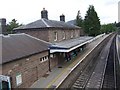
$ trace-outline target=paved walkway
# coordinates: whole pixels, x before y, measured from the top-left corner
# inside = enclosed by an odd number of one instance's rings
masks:
[[[88,44],[85,50],[75,58],[72,60],[66,63],[61,67],[63,68],[60,68],[56,67],[52,69],[52,72],[49,72],[49,76],[45,78],[45,77],[40,78],[40,79],[33,84],[30,88],[48,88],[56,86],[56,88],[59,84],[63,83],[62,82],[77,65],[78,64],[93,50],[97,45],[99,43],[106,37],[108,36],[106,34],[105,36],[93,41],[92,43]]]

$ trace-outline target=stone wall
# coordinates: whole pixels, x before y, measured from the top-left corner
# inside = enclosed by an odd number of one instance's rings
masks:
[[[58,42],[70,39],[79,37],[80,35],[80,30],[63,30],[65,29],[61,30],[57,29],[59,30],[49,30],[49,42],[55,43],[54,42]],[[55,35],[54,32],[58,33],[57,34],[57,40],[55,41],[54,39]],[[63,38],[64,36],[65,33],[65,38]],[[73,36],[73,37],[70,36],[74,35]]]
[[[48,28],[50,29],[39,29],[25,30],[18,30],[17,32],[21,33],[25,33],[40,39],[44,40],[48,42],[55,43],[53,42],[59,42],[65,40],[71,39],[72,38],[76,38],[80,36],[81,35],[83,35],[83,30],[81,29],[76,29],[70,30],[72,29],[68,30],[70,29],[54,29],[50,28],[52,29]],[[55,41],[55,33],[54,35],[55,31],[57,34],[57,40]],[[65,38],[63,38],[64,36],[65,33]]]
[[[48,42],[49,41],[48,36],[48,30],[44,30],[43,28],[43,30],[39,29],[35,29],[29,30],[30,29],[26,30],[21,30],[16,32],[21,33],[25,33],[32,36],[43,40]]]
[[[41,58],[45,56],[48,56],[48,51],[46,51],[41,53],[40,53],[29,57],[18,60],[13,61],[5,64],[3,64],[2,69],[2,74],[8,76],[12,77],[11,78],[12,89],[13,88],[27,88],[31,86],[34,82],[44,75],[49,71],[49,59],[43,62],[40,61],[40,57]],[[16,76],[17,74],[21,74],[22,78],[22,82],[21,84],[17,86],[16,81]],[[52,59],[54,60],[51,60],[51,68],[52,68],[57,65],[56,61],[57,63],[56,59]]]

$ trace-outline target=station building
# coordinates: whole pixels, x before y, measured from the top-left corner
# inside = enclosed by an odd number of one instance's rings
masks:
[[[2,38],[1,48],[2,54],[0,58],[2,58],[2,63],[1,61],[0,65],[2,65],[2,75],[9,76],[11,79],[11,84],[12,88],[27,88],[29,87],[36,81],[41,77],[44,77],[48,71],[52,71],[52,70],[55,66],[62,67],[62,64],[74,59],[85,47],[86,45],[93,37],[84,36],[84,32],[83,31],[80,27],[66,23],[65,20],[65,16],[63,15],[60,16],[60,21],[50,20],[48,18],[48,14],[47,10],[43,9],[43,11],[41,11],[41,19],[23,26],[14,29],[15,34],[7,35],[3,35],[1,34],[0,38]]]
[[[72,39],[73,38],[77,38],[81,36],[82,34],[83,36],[83,31],[80,27],[66,23],[65,20],[65,16],[63,15],[60,16],[60,21],[50,20],[48,18],[48,14],[47,10],[43,9],[43,11],[41,11],[41,19],[33,22],[26,25],[22,26],[19,27],[14,29],[15,32],[18,33],[25,33],[38,38],[44,40],[48,42],[54,43],[56,42],[60,42],[66,40]]]
[[[51,59],[53,57],[57,57],[58,64],[61,64],[65,62],[63,61],[68,61],[72,59],[72,58],[78,54],[76,53],[83,49],[84,45],[85,46],[85,42],[83,46],[82,44],[80,44],[87,41],[91,39],[93,37],[84,37],[84,33],[82,28],[75,25],[69,24],[65,22],[65,15],[60,15],[60,21],[50,20],[49,21],[48,15],[48,11],[44,9],[41,12],[41,19],[20,27],[14,29],[14,32],[17,33],[25,33],[35,37],[46,41],[52,43],[52,45],[50,47],[50,55]]]

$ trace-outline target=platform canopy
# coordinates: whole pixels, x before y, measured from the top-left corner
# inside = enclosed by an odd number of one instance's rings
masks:
[[[50,53],[61,52],[69,52],[84,45],[90,42],[93,38],[94,37],[84,36],[82,37],[81,37],[73,39],[63,41],[56,43],[52,44],[50,47]]]

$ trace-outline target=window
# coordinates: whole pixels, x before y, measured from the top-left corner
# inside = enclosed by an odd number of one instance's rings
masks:
[[[44,61],[44,57],[42,57],[42,61]]]
[[[41,58],[40,57],[40,61],[41,63],[47,61],[48,60],[48,56],[45,56]]]
[[[79,37],[79,31],[75,31],[75,37]]]
[[[45,56],[45,59],[47,59],[47,56]]]
[[[57,41],[57,32],[54,32],[54,41]]]
[[[29,61],[31,59],[27,58],[26,61]]]
[[[40,58],[40,62],[42,62],[42,58]]]
[[[73,38],[73,30],[71,33],[71,38]]]
[[[18,86],[22,84],[22,76],[19,72],[16,76],[16,85]]]
[[[45,56],[44,59],[44,61],[47,61],[48,60],[48,56]]]
[[[63,31],[63,39],[65,39],[65,31]]]

